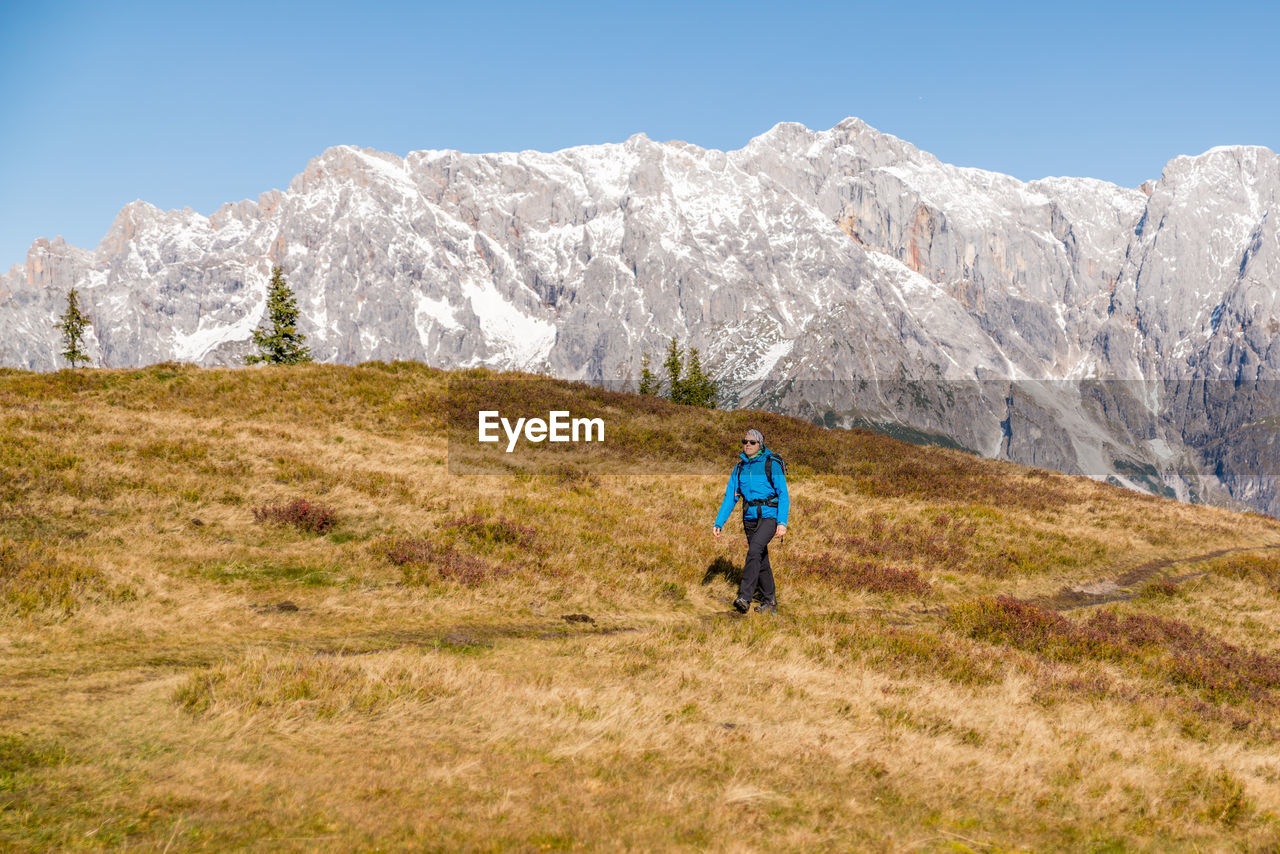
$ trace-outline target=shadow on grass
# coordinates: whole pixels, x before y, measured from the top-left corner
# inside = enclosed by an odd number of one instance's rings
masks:
[[[701,583],[707,585],[719,578],[735,586],[741,584],[742,572],[742,567],[735,565],[722,556],[716,558],[707,568]]]

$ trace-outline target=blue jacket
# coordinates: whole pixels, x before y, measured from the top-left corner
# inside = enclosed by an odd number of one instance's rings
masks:
[[[770,486],[766,473],[766,460],[773,455],[767,448],[763,448],[754,458],[748,458],[745,453],[740,454],[741,465],[730,475],[725,495],[715,522],[716,527],[723,528],[734,508],[740,495],[747,500],[769,499],[775,497],[775,492]],[[783,465],[775,459],[772,469],[773,483],[776,488],[777,507],[761,506],[743,509],[747,518],[776,518],[779,525],[787,525],[789,510],[789,498]]]

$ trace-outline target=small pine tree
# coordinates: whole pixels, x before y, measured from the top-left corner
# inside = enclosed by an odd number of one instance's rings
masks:
[[[83,338],[85,329],[92,325],[88,317],[81,312],[78,302],[78,291],[73,286],[67,294],[67,308],[56,327],[61,330],[65,347],[61,355],[70,362],[72,369],[76,368],[78,362],[88,363],[90,359],[83,349]]]
[[[666,357],[663,363],[663,367],[666,373],[669,391],[668,395],[671,400],[678,403],[682,403],[684,394],[682,386],[682,365],[683,349],[679,346],[677,338],[673,336],[668,346]]]
[[[685,362],[686,352],[675,336],[668,345],[663,365],[666,375],[667,395],[673,402],[688,405],[716,408],[718,401],[718,385],[705,371],[701,364],[698,348],[689,348]],[[647,353],[642,355],[642,368],[640,388],[640,394],[657,394],[659,383],[649,369],[649,358]]]
[[[296,329],[298,311],[294,294],[283,278],[282,267],[276,266],[273,270],[267,298],[267,315],[262,326],[252,332],[252,339],[259,352],[245,357],[245,364],[296,364],[313,360],[309,349],[305,344],[305,336]]]
[[[683,403],[710,408],[716,408],[718,394],[718,386],[704,371],[701,365],[699,351],[695,348],[690,348],[688,362],[682,383]]]
[[[650,358],[647,352],[642,354],[640,385],[639,386],[639,394],[644,395],[656,395],[658,388],[658,383],[657,379],[650,369]]]

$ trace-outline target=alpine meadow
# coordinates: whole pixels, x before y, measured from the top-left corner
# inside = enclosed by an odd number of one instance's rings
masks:
[[[1265,516],[1153,497],[1091,480],[765,412],[710,409],[533,375],[441,370],[408,361],[349,366],[309,363],[235,370],[178,365],[43,373],[0,369],[0,850],[297,851],[449,850],[1273,851],[1280,847],[1280,522]],[[779,584],[779,617],[729,613],[743,552],[737,512],[719,541],[710,532],[742,430],[757,427],[790,465],[791,531],[770,549]],[[451,412],[475,412],[488,384],[507,384],[504,414],[607,413],[607,441],[576,444],[557,466],[527,470],[524,446],[489,473],[457,473]],[[623,452],[653,465],[647,474],[607,473]]]

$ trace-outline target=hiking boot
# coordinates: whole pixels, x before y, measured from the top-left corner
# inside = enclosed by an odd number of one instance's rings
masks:
[[[733,603],[733,607],[740,613],[748,613],[750,609],[750,602],[738,596]]]
[[[764,615],[776,616],[778,613],[776,602],[765,602],[757,607],[757,612]]]

